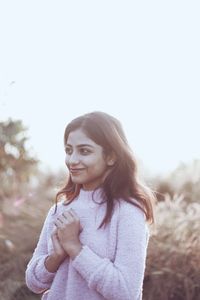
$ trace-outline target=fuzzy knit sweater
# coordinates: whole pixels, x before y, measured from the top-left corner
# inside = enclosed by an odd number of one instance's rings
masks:
[[[106,211],[106,203],[99,204],[102,200],[101,188],[94,192],[90,191],[81,190],[79,195],[70,205],[64,205],[64,202],[58,202],[57,213],[54,213],[55,205],[50,209],[47,216],[36,248],[26,270],[26,283],[29,289],[38,294],[43,293],[42,300],[101,300],[105,299],[110,300],[141,300],[147,248],[149,237],[149,231],[145,219],[144,213],[138,208],[122,200],[116,201],[114,207],[114,211],[110,223],[104,228],[98,229]],[[52,252],[53,248],[51,237],[51,233],[54,226],[54,221],[60,214],[71,207],[74,209],[79,216],[81,225],[83,229],[79,235],[80,241],[83,245],[82,251],[72,260],[68,255],[56,272],[51,274],[45,267],[44,262],[47,256]]]

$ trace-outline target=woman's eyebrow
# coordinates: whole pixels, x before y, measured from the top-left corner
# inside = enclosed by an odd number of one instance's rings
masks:
[[[93,148],[93,146],[89,144],[79,144],[77,145],[75,146],[80,148],[81,147],[88,147]],[[65,148],[68,147],[74,147],[70,144],[66,144],[65,147]]]
[[[93,148],[94,147],[90,144],[80,144],[76,146],[79,147],[89,147]]]

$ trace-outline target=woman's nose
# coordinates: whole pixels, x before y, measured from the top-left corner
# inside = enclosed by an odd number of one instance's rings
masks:
[[[69,164],[75,164],[79,163],[79,157],[76,152],[74,152],[70,155],[69,160]]]

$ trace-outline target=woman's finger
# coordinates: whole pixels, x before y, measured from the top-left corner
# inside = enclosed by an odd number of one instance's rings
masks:
[[[78,215],[72,207],[70,210],[70,212],[73,216],[75,220],[79,222],[80,230],[81,232],[83,229],[83,228],[81,224],[80,219]]]
[[[80,220],[78,215],[73,208],[70,208],[69,213],[70,211],[70,213],[76,220]]]
[[[63,211],[62,217],[69,222],[73,221],[74,219],[73,215],[68,212],[70,211],[65,211],[64,213]]]
[[[55,221],[54,223],[57,228],[59,228],[63,227],[63,221],[58,217]]]

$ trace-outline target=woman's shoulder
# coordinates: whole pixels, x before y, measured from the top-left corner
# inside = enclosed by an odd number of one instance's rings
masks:
[[[122,226],[126,226],[127,230],[131,230],[132,232],[132,228],[134,228],[139,232],[145,232],[145,234],[148,238],[149,232],[148,223],[147,223],[145,215],[141,208],[137,207],[134,203],[139,204],[137,200],[133,199],[131,199],[132,201],[132,203],[130,203],[125,200],[121,199],[119,203],[119,210],[118,221]]]
[[[118,202],[118,206],[120,215],[131,216],[129,217],[134,216],[135,218],[137,217],[143,219],[145,219],[145,215],[142,209],[139,207],[137,207],[141,205],[139,203],[136,199],[132,198],[130,200],[120,199]]]
[[[64,202],[63,200],[62,200],[58,202],[53,204],[49,209],[47,215],[47,217],[51,218],[55,216],[56,217],[62,213],[63,212]]]

